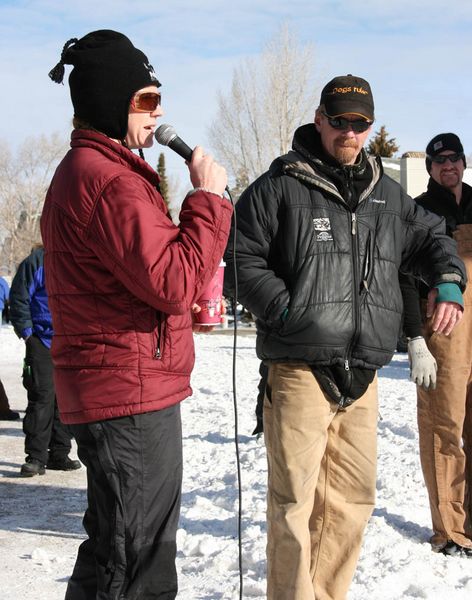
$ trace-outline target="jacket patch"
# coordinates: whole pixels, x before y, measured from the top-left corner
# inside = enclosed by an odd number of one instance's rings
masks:
[[[372,203],[385,204],[386,204],[386,201],[383,199],[378,199],[371,197],[370,200]]]
[[[321,242],[332,241],[333,239],[332,235],[330,222],[329,218],[313,218],[313,224],[315,232],[316,240],[317,242]]]

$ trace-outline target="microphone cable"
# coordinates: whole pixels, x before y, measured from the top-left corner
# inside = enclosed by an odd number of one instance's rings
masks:
[[[239,435],[237,401],[236,370],[237,330],[237,306],[238,290],[236,256],[236,246],[237,222],[235,204],[228,186],[225,189],[233,208],[233,218],[234,230],[232,244],[232,251],[234,282],[233,312],[234,318],[233,351],[232,376],[234,419],[236,464],[237,468],[238,502],[238,553],[239,575],[239,599],[243,600],[243,575],[242,552],[242,484],[239,445]],[[168,146],[187,161],[191,161],[192,150],[182,139],[178,137],[174,128],[170,125],[166,124],[162,124],[154,133],[154,137],[160,145]],[[143,159],[142,149],[139,154]]]
[[[238,527],[238,554],[239,576],[239,600],[243,600],[243,572],[242,549],[242,483],[239,444],[239,430],[238,419],[237,396],[236,371],[237,337],[238,328],[237,325],[238,283],[237,276],[236,251],[237,220],[235,204],[228,187],[225,188],[233,207],[233,235],[231,253],[232,251],[234,287],[234,296],[232,300],[233,306],[234,325],[233,340],[232,382],[233,394],[234,421],[235,441],[235,448],[237,472],[238,496],[238,517],[237,521]]]

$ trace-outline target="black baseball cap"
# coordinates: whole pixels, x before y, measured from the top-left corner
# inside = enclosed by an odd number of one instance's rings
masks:
[[[320,104],[324,105],[327,115],[331,117],[337,117],[349,113],[357,115],[370,121],[374,121],[374,103],[370,85],[365,79],[349,74],[348,75],[335,77],[323,88],[320,100]]]

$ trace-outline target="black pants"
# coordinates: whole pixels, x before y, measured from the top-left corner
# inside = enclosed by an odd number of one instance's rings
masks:
[[[10,322],[9,313],[9,306],[10,305],[6,304],[3,309],[1,313],[1,322],[4,323],[8,323]]]
[[[8,398],[2,382],[0,381],[0,412],[4,413],[9,411],[10,409]]]
[[[182,439],[180,413],[180,404],[160,411],[86,424],[70,426],[78,444],[79,459],[87,466],[88,503],[83,522],[88,538],[79,548],[77,559],[65,596],[66,600],[173,600],[177,593],[177,579],[175,563],[176,549],[176,535],[180,510],[182,475]]]
[[[23,423],[23,430],[25,434],[25,453],[32,458],[38,459],[45,464],[48,459],[48,450],[51,457],[59,459],[68,455],[71,448],[71,438],[70,429],[60,422],[56,399],[53,378],[53,366],[50,349],[44,346],[38,337],[32,336],[26,342],[26,349],[25,364],[23,372],[23,384],[27,391],[28,402]]]

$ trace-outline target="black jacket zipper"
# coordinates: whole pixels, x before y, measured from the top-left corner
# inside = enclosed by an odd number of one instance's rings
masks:
[[[344,367],[347,372],[350,372],[350,361],[352,348],[353,348],[359,335],[360,327],[359,293],[360,287],[360,278],[358,264],[358,258],[359,252],[358,245],[357,224],[357,220],[355,212],[351,212],[351,242],[352,254],[353,276],[353,284],[352,288],[353,292],[353,298],[352,303],[354,315],[354,331],[350,342],[346,350],[344,363]],[[350,377],[352,378],[352,373],[350,373]]]

